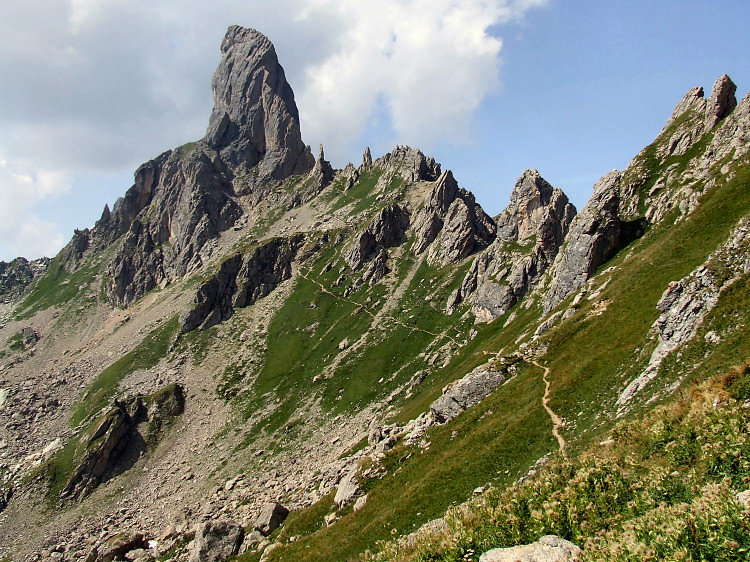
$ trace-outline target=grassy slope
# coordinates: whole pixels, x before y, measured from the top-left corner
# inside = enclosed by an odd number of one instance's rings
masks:
[[[367,557],[371,560],[440,560],[445,561],[476,560],[480,553],[492,548],[532,542],[544,534],[556,534],[584,547],[584,560],[746,560],[750,551],[750,510],[742,510],[734,495],[747,487],[750,477],[750,414],[742,402],[750,398],[750,366],[746,363],[729,374],[694,387],[673,403],[648,412],[641,418],[616,424],[606,445],[594,444],[568,462],[557,456],[531,481],[504,490],[494,489],[463,507],[450,511],[447,517],[448,527],[444,532],[423,536],[409,544],[393,542],[382,546],[381,552]]]

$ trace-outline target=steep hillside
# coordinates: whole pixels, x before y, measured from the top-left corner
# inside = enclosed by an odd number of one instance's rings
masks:
[[[560,523],[586,500],[607,502],[606,490],[578,496],[568,486],[616,462],[641,424],[677,425],[697,441],[712,425],[684,426],[656,406],[684,398],[688,389],[745,363],[750,355],[744,329],[750,308],[750,96],[736,103],[734,85],[726,75],[718,79],[708,100],[699,87],[687,92],[658,138],[621,171],[605,174],[580,212],[534,169],[521,173],[506,209],[493,219],[447,169],[415,148],[399,147],[375,160],[367,148],[360,164],[336,170],[302,143],[295,99],[269,40],[255,31],[234,26],[227,31],[213,83],[215,104],[205,137],[165,153],[138,168],[132,188],[90,229],[79,231],[42,274],[13,281],[0,338],[0,555],[15,560],[191,559],[344,560],[364,555],[377,559],[478,559],[481,549],[530,542],[550,532],[577,543],[591,559],[618,546],[631,527],[614,510],[584,523]],[[636,529],[657,511],[691,510],[717,495],[731,499],[748,485],[746,446],[732,447],[731,482],[723,482],[697,452],[687,461],[657,457],[658,469],[684,471],[696,484],[627,512]],[[638,441],[633,475],[623,475],[620,486],[664,487],[648,477],[650,451],[671,451],[677,428],[658,445]],[[537,516],[533,493],[563,498],[547,518]],[[747,409],[730,400],[724,424],[747,424]],[[725,385],[734,400],[745,401],[743,371]],[[510,522],[497,515],[522,502],[528,512]],[[398,539],[426,525],[417,539]],[[731,515],[747,525],[747,510]]]

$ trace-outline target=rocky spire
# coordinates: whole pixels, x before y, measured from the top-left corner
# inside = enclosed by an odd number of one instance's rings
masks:
[[[371,153],[369,145],[368,148],[367,146],[363,155],[362,167],[366,169],[372,167],[372,158]]]
[[[206,140],[209,146],[219,151],[223,160],[238,173],[243,173],[258,165],[259,176],[280,179],[310,171],[315,162],[309,148],[302,142],[299,123],[299,115],[292,90],[279,63],[274,47],[267,37],[253,29],[231,26],[228,30],[221,46],[222,59],[214,74],[212,84],[215,103],[206,134]]]
[[[705,123],[704,127],[706,131],[711,130],[716,124],[733,110],[737,105],[737,101],[735,97],[736,87],[728,75],[724,74],[715,81],[711,95],[707,102],[705,113]]]
[[[498,218],[498,236],[507,241],[523,242],[535,236],[539,237],[539,241],[549,252],[549,258],[553,259],[568,230],[570,224],[577,211],[569,202],[567,196],[559,189],[555,188],[542,177],[536,169],[525,171],[517,181],[511,194],[510,204]]]

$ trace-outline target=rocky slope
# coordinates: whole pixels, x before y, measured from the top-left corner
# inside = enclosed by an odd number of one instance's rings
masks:
[[[692,381],[725,371],[750,353],[741,331],[747,317],[750,97],[736,103],[731,79],[721,76],[708,100],[695,88],[680,102],[659,137],[623,170],[604,175],[581,212],[535,170],[526,170],[514,185],[508,207],[493,219],[447,169],[418,150],[401,146],[375,160],[367,148],[360,164],[334,171],[320,147],[317,161],[302,142],[294,96],[269,40],[256,31],[232,26],[221,45],[222,58],[213,79],[215,106],[204,138],[167,152],[137,168],[133,187],[90,229],[80,230],[23,295],[21,287],[37,274],[5,274],[10,315],[0,334],[0,555],[17,560],[222,559],[239,552],[247,560],[346,560],[428,523],[438,529],[446,509],[493,485],[502,488],[531,477],[547,459],[595,442],[622,417],[636,417]]]

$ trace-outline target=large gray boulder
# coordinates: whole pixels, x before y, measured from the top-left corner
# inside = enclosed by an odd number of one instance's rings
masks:
[[[223,562],[231,556],[238,554],[244,538],[244,528],[236,523],[224,521],[209,521],[202,525],[196,532],[194,546],[189,558],[189,562]]]
[[[579,559],[581,555],[581,549],[573,543],[554,535],[548,535],[542,537],[534,543],[507,548],[499,548],[488,551],[481,555],[480,562],[572,562]]]
[[[299,115],[292,90],[279,63],[273,44],[259,31],[234,25],[229,28],[221,45],[222,58],[214,74],[212,84],[215,103],[206,133],[207,145],[219,151],[223,161],[240,174],[258,165],[258,178],[284,179],[290,175],[306,173],[313,168],[315,161],[308,147],[302,142],[299,124]]]
[[[277,502],[271,502],[264,505],[254,524],[254,528],[264,536],[268,536],[277,528],[282,524],[289,514],[289,510],[284,506]]]
[[[429,406],[435,420],[439,423],[444,423],[454,418],[464,411],[480,402],[506,381],[506,377],[508,370],[506,365],[498,366],[488,364],[478,367],[464,377],[446,386],[443,390],[443,394]]]

